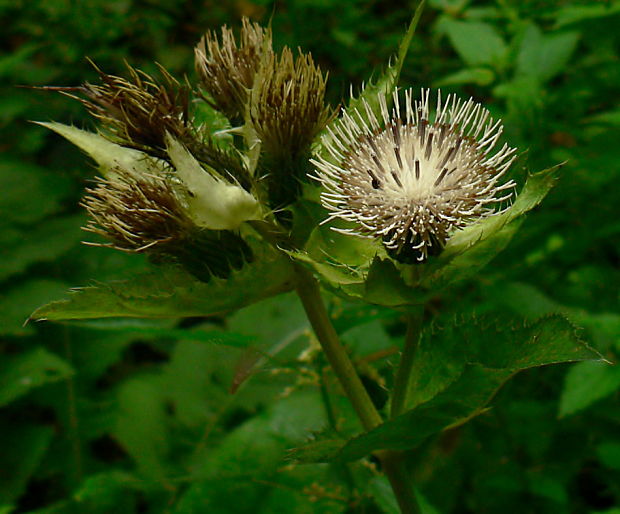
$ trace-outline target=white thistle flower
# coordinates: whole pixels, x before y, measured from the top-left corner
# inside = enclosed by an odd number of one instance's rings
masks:
[[[505,145],[493,154],[494,148],[503,130],[500,120],[493,120],[486,109],[471,99],[465,102],[451,94],[443,104],[440,91],[432,122],[429,107],[429,89],[422,90],[421,99],[413,101],[411,89],[405,91],[404,114],[402,116],[398,91],[393,93],[394,107],[390,117],[385,96],[379,95],[380,117],[376,116],[366,101],[351,114],[345,112],[340,121],[323,139],[329,156],[325,154],[312,161],[324,190],[321,195],[322,204],[332,212],[326,222],[339,218],[354,223],[357,227],[333,230],[360,236],[381,238],[388,252],[396,259],[405,262],[421,261],[440,252],[453,231],[496,213],[494,206],[511,198],[515,182],[500,180],[515,159],[515,149]]]

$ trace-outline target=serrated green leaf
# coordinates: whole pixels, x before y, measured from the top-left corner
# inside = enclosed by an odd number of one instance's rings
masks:
[[[16,357],[4,359],[0,368],[0,406],[4,406],[38,387],[64,379],[72,375],[73,371],[67,362],[43,348],[38,348]]]
[[[576,337],[574,327],[560,316],[552,316],[527,327],[515,328],[506,322],[472,321],[424,335],[414,359],[407,405],[408,411],[370,431],[347,442],[337,454],[337,460],[349,461],[358,459],[376,450],[385,449],[403,450],[413,448],[430,436],[446,429],[461,425],[482,412],[502,384],[518,371],[529,368],[563,362],[601,359],[600,355],[588,347]],[[330,447],[330,454],[323,457],[333,457],[334,449]]]
[[[82,288],[70,293],[69,299],[53,302],[38,309],[30,316],[31,320],[69,320],[114,317],[129,317],[152,318],[203,316],[229,312],[259,300],[292,289],[292,268],[287,258],[278,253],[262,248],[255,251],[255,262],[245,265],[240,271],[233,271],[227,279],[213,278],[207,283],[201,282],[181,269],[174,267],[162,268],[156,272],[139,275],[132,279]]]

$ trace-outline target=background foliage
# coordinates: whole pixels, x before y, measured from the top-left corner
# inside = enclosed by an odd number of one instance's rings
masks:
[[[268,300],[224,318],[147,321],[112,320],[66,324],[22,323],[35,308],[62,295],[71,286],[130,276],[149,267],[140,257],[80,245],[84,215],[77,206],[82,189],[94,175],[82,155],[62,139],[25,120],[55,120],[89,127],[81,106],[58,95],[14,87],[18,85],[74,85],[97,78],[85,55],[109,73],[124,74],[124,60],[151,73],[158,61],[178,76],[192,73],[192,48],[204,31],[225,23],[237,25],[242,14],[273,25],[275,45],[302,46],[330,73],[330,97],[333,105],[384,65],[395,50],[415,6],[407,2],[297,0],[275,5],[266,1],[215,2],[118,0],[3,2],[0,7],[4,27],[0,63],[0,190],[0,352],[0,512],[72,513],[313,512],[397,512],[386,482],[376,474],[373,463],[296,465],[287,452],[321,430],[345,433],[359,428],[318,351],[298,302],[289,295]],[[565,161],[558,184],[539,208],[530,214],[512,244],[477,277],[433,299],[431,306],[439,320],[460,316],[504,315],[532,320],[559,312],[579,327],[579,335],[614,363],[620,353],[620,228],[617,188],[619,178],[620,3],[614,1],[482,2],[435,0],[426,8],[402,73],[401,85],[433,86],[475,97],[504,119],[509,142],[524,151],[514,173],[522,183],[527,172]],[[620,367],[586,361],[575,365],[533,369],[520,375],[501,390],[492,408],[466,425],[442,433],[414,449],[415,475],[430,512],[620,512]],[[405,328],[397,312],[333,300],[332,314],[376,402],[380,405]]]

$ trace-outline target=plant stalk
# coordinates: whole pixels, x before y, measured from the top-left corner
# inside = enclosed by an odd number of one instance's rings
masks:
[[[421,510],[413,489],[411,478],[404,465],[404,456],[403,452],[385,450],[377,453],[377,455],[381,461],[383,470],[389,481],[402,514],[420,514]]]
[[[407,327],[403,349],[395,378],[390,413],[390,418],[396,417],[402,413],[405,407],[410,383],[415,354],[419,346],[422,326],[423,308],[410,313],[407,320]]]
[[[358,416],[365,430],[370,430],[381,424],[383,420],[372,402],[355,369],[330,320],[321,296],[319,284],[309,271],[295,263],[296,275],[296,290],[310,322],[328,360],[347,396]],[[414,493],[411,480],[404,465],[402,452],[385,450],[376,453],[382,464],[383,469],[391,485],[402,514],[417,514],[421,512]]]
[[[382,423],[382,419],[371,400],[356,371],[331,322],[320,294],[319,285],[310,272],[296,264],[296,289],[309,320],[328,360],[360,420],[365,430],[371,430]]]

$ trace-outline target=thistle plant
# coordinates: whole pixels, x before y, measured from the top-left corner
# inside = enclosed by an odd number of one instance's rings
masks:
[[[80,100],[99,124],[98,134],[57,123],[41,123],[79,146],[97,162],[101,175],[88,190],[82,203],[91,217],[86,229],[108,241],[93,244],[149,255],[159,273],[124,283],[80,289],[67,299],[40,308],[31,317],[52,320],[126,316],[173,317],[221,314],[293,289],[297,293],[324,354],[360,422],[357,433],[341,434],[335,427],[298,446],[291,454],[297,462],[354,462],[374,454],[391,485],[402,513],[420,512],[408,451],[435,434],[463,423],[483,410],[496,390],[518,370],[550,363],[597,358],[596,354],[577,339],[569,322],[557,316],[531,324],[483,324],[474,319],[441,329],[460,344],[452,345],[434,326],[424,304],[455,282],[474,274],[507,245],[519,226],[521,216],[539,203],[553,185],[555,168],[534,174],[521,187],[509,177],[517,150],[501,142],[502,126],[479,102],[422,88],[421,94],[397,88],[400,70],[421,12],[418,8],[396,58],[379,79],[336,110],[325,103],[327,77],[307,53],[273,49],[271,31],[244,19],[238,39],[230,28],[204,36],[195,50],[198,83],[177,80],[162,68],[160,80],[128,67],[128,79],[99,72],[100,83],[64,89],[65,93]],[[338,337],[325,298],[339,297],[396,310],[408,327],[393,377],[388,377],[389,407],[379,409],[363,384],[353,358]],[[493,352],[484,346],[491,333]]]

